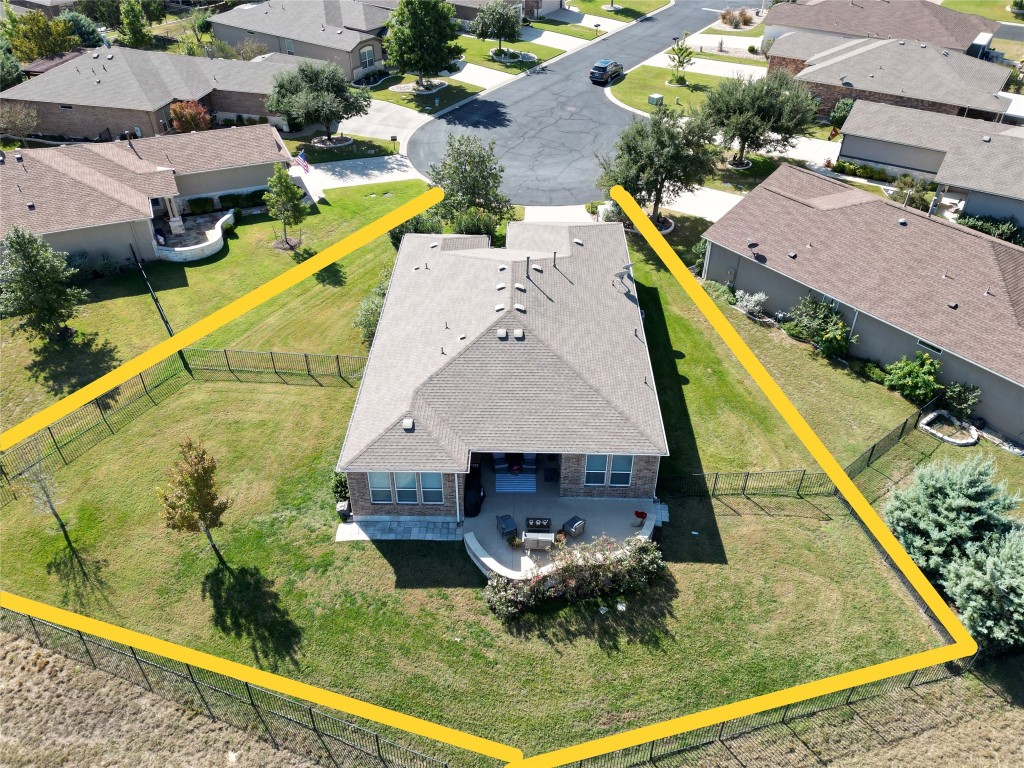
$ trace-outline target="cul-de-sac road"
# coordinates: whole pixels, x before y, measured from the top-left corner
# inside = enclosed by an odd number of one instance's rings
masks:
[[[701,7],[713,5],[704,0],[676,0],[675,4],[548,65],[546,72],[523,76],[424,125],[410,138],[408,155],[416,169],[425,175],[431,163],[443,157],[447,134],[472,134],[496,143],[496,152],[505,168],[504,191],[518,205],[571,205],[603,198],[594,182],[599,172],[598,154],[610,154],[621,131],[634,116],[605,97],[602,87],[591,84],[587,76],[592,63],[604,57],[619,61],[628,70],[672,45],[672,38],[702,28],[712,21],[716,14]]]

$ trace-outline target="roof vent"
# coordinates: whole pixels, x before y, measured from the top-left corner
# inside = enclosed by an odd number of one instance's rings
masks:
[[[23,161],[23,155],[20,153],[15,153],[15,159],[16,163],[22,163]]]
[[[982,141],[988,143],[992,142],[991,141],[991,136],[987,135],[983,135],[985,136],[982,136]]]
[[[921,43],[920,46],[920,48],[924,49],[927,48],[927,44],[925,43]]]
[[[498,271],[504,271],[507,269],[507,265],[503,264],[500,264],[498,267]]]
[[[526,312],[526,309],[524,305],[517,303],[514,305],[514,309],[519,312],[524,313]]]
[[[464,334],[462,334],[459,336],[459,340],[464,340],[466,339],[466,335]]]
[[[499,291],[503,290],[506,288],[506,284],[504,282],[501,282],[497,283],[496,288]]]
[[[414,431],[415,424],[413,418],[405,418],[402,422],[402,429],[408,432]]]
[[[437,241],[435,241],[431,243],[429,247],[432,249],[437,248],[439,244]]]
[[[948,57],[949,55],[949,51],[946,50],[942,50],[942,54],[944,57]]]
[[[33,202],[29,202],[25,205],[27,205],[28,210],[35,210],[35,203]]]
[[[543,273],[543,268],[541,265],[537,264],[533,264],[531,268],[532,268],[532,270],[539,273]]]
[[[906,226],[908,221],[904,218],[900,218],[899,221],[899,225],[902,226]]]
[[[905,45],[905,41],[903,40],[899,40],[898,43],[901,46]]]
[[[99,53],[93,53],[92,56],[93,59],[98,59],[99,57]]]
[[[505,305],[500,303],[495,305],[495,310],[496,312],[500,312],[505,310]]]
[[[514,284],[515,289],[522,292],[525,292],[526,288],[525,288],[524,284],[518,282]]]
[[[520,328],[515,328],[513,334],[515,339],[519,340],[523,340],[525,335],[524,333],[524,329]]]
[[[107,60],[112,60],[114,56],[112,55],[114,54],[108,54],[106,57]]]
[[[579,246],[583,246],[583,242],[582,240],[578,238],[574,238],[573,243]]]
[[[503,328],[498,328],[496,333],[498,339],[503,340],[507,339],[508,335],[507,329]]]
[[[96,79],[95,82],[96,84],[100,84],[101,82],[101,80],[100,79]]]
[[[788,257],[791,259],[796,259],[797,257],[797,253],[798,252],[792,251],[788,253]]]
[[[951,303],[947,303],[947,307],[953,310],[959,309],[958,308],[958,303],[954,302],[949,302]]]

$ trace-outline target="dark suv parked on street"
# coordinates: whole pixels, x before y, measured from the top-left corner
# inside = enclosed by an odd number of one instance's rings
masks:
[[[610,84],[617,77],[623,73],[623,66],[614,60],[603,59],[596,62],[591,69],[589,75],[591,82],[599,84]]]

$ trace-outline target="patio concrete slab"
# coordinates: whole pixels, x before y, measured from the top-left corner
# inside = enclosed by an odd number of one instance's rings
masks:
[[[405,157],[399,155],[331,162],[312,165],[308,174],[297,166],[291,166],[289,173],[315,199],[320,199],[324,190],[328,189],[424,178]]]
[[[692,193],[685,193],[663,203],[663,207],[671,211],[700,217],[714,222],[721,218],[743,199],[741,195],[729,193],[709,188],[701,188]]]
[[[590,41],[585,39],[546,30],[541,30],[523,26],[520,37],[523,41],[535,43],[565,51],[572,51],[587,45]]]
[[[767,75],[767,67],[761,67],[754,65],[746,65],[699,58],[694,58],[692,63],[685,68],[685,73],[693,73],[724,77],[750,77],[759,80]],[[645,61],[644,65],[661,67],[671,69],[672,64],[667,52],[662,52]]]
[[[514,75],[467,62],[462,61],[457,72],[450,73],[451,79],[460,81],[487,89],[506,83],[514,79]]]
[[[593,223],[593,218],[586,210],[585,205],[571,205],[569,206],[524,206],[524,220],[528,222],[575,223]]]

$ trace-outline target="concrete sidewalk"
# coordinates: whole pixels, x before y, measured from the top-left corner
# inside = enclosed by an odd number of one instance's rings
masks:
[[[684,70],[683,74],[693,73],[710,75],[722,77],[750,77],[756,79],[764,78],[767,73],[767,67],[761,67],[754,65],[746,65],[699,58],[694,58],[692,63]],[[672,64],[666,51],[652,57],[644,62],[644,65],[672,69]]]
[[[315,200],[321,199],[324,190],[343,187],[420,179],[425,179],[404,156],[397,155],[340,161],[310,165],[310,173],[305,173],[299,166],[290,167],[290,174],[309,194]]]

